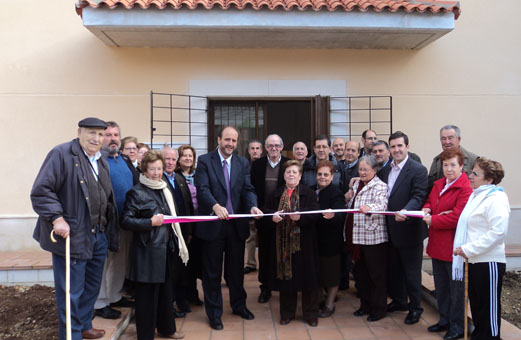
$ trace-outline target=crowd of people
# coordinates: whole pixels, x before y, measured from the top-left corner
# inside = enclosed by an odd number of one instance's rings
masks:
[[[506,260],[504,243],[510,210],[507,196],[499,185],[505,173],[500,163],[476,155],[462,148],[459,128],[451,124],[440,129],[442,152],[434,158],[429,172],[409,149],[409,137],[401,131],[392,132],[387,141],[380,140],[374,130],[363,131],[361,142],[319,135],[314,138],[310,156],[306,143],[294,142],[290,160],[283,155],[284,143],[279,135],[270,133],[264,141],[250,140],[247,159],[236,154],[239,132],[232,126],[225,127],[218,133],[216,149],[198,157],[190,144],[153,150],[132,136],[121,138],[121,127],[115,122],[90,117],[78,122],[78,138],[55,147],[46,157],[31,191],[32,204],[39,217],[33,236],[52,255],[59,319],[59,338],[65,340],[65,238],[70,237],[72,258],[70,290],[72,339],[96,339],[104,336],[104,331],[92,327],[92,317],[120,318],[118,307],[134,307],[138,340],[154,339],[155,334],[176,339],[185,337],[176,327],[175,320],[191,312],[191,305],[204,305],[211,329],[222,330],[223,301],[221,281],[224,276],[233,314],[250,321],[256,317],[247,307],[244,275],[258,271],[259,289],[258,304],[270,301],[273,291],[279,291],[280,325],[286,325],[296,317],[298,292],[302,297],[302,316],[309,326],[316,327],[320,319],[334,315],[338,290],[348,289],[351,281],[361,302],[354,315],[373,323],[396,311],[408,311],[403,323],[410,325],[417,323],[423,311],[421,304],[421,277],[424,243],[428,236],[427,253],[431,257],[440,320],[427,329],[431,332],[445,332],[444,339],[460,339],[464,332],[463,263],[468,260],[469,294],[474,326],[471,339],[499,339],[501,314],[500,296]],[[214,214],[219,220],[185,223],[165,223],[165,216],[186,216]],[[404,211],[424,211],[424,218],[408,217]],[[250,214],[253,218],[227,218],[232,214]],[[332,209],[357,209],[358,213],[333,212]],[[202,280],[203,300],[199,297],[197,279]],[[57,244],[51,241],[51,230],[58,238]],[[304,214],[316,210],[321,213]],[[376,212],[394,212],[386,215]]]

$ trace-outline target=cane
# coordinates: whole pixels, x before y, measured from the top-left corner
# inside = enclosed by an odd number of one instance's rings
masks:
[[[468,340],[468,259],[465,259],[464,290],[464,301],[465,305],[464,316],[464,340]]]
[[[71,311],[70,300],[70,238],[68,235],[65,239],[65,248],[66,265],[65,263],[66,269],[65,283],[66,307],[66,340],[72,340],[71,331],[71,316],[70,309]],[[54,230],[52,230],[50,236],[52,242],[55,243],[58,241],[54,238]]]

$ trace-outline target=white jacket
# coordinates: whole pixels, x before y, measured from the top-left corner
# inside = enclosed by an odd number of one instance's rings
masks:
[[[470,263],[495,262],[506,263],[505,248],[504,240],[507,234],[510,211],[509,203],[507,195],[501,191],[497,191],[492,193],[487,197],[483,201],[473,212],[469,217],[468,221],[467,242],[461,248],[468,258]]]

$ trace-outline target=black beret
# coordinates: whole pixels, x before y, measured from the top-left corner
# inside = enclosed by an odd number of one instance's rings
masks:
[[[89,117],[79,121],[78,124],[79,127],[94,128],[101,128],[106,129],[107,125],[104,121],[94,117]]]

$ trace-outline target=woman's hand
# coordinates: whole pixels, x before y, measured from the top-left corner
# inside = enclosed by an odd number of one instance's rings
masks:
[[[346,204],[347,203],[351,200],[354,195],[353,189],[351,188],[344,194],[345,200]]]
[[[468,259],[468,258],[464,252],[463,251],[461,247],[459,247],[454,250],[453,254],[457,256],[461,256],[466,259]]]
[[[272,217],[272,221],[275,223],[279,223],[283,218],[278,214],[284,211],[282,210],[280,211],[275,212],[273,216]]]
[[[299,220],[301,215],[299,214],[291,214],[293,215],[289,215],[291,220],[296,221],[298,221]]]
[[[423,208],[422,211],[426,214],[431,214],[431,209],[429,208]]]
[[[432,223],[432,217],[431,215],[427,213],[423,219],[424,222],[430,227]]]
[[[327,219],[328,220],[333,218],[335,214],[334,212],[324,212],[323,214],[323,218]],[[326,210],[330,210],[332,209],[328,209]]]
[[[163,225],[164,217],[164,215],[162,214],[158,214],[151,217],[152,225],[153,226],[155,227]]]
[[[359,208],[360,212],[365,213],[363,214],[368,214],[370,210],[370,207],[366,205],[364,205]]]

